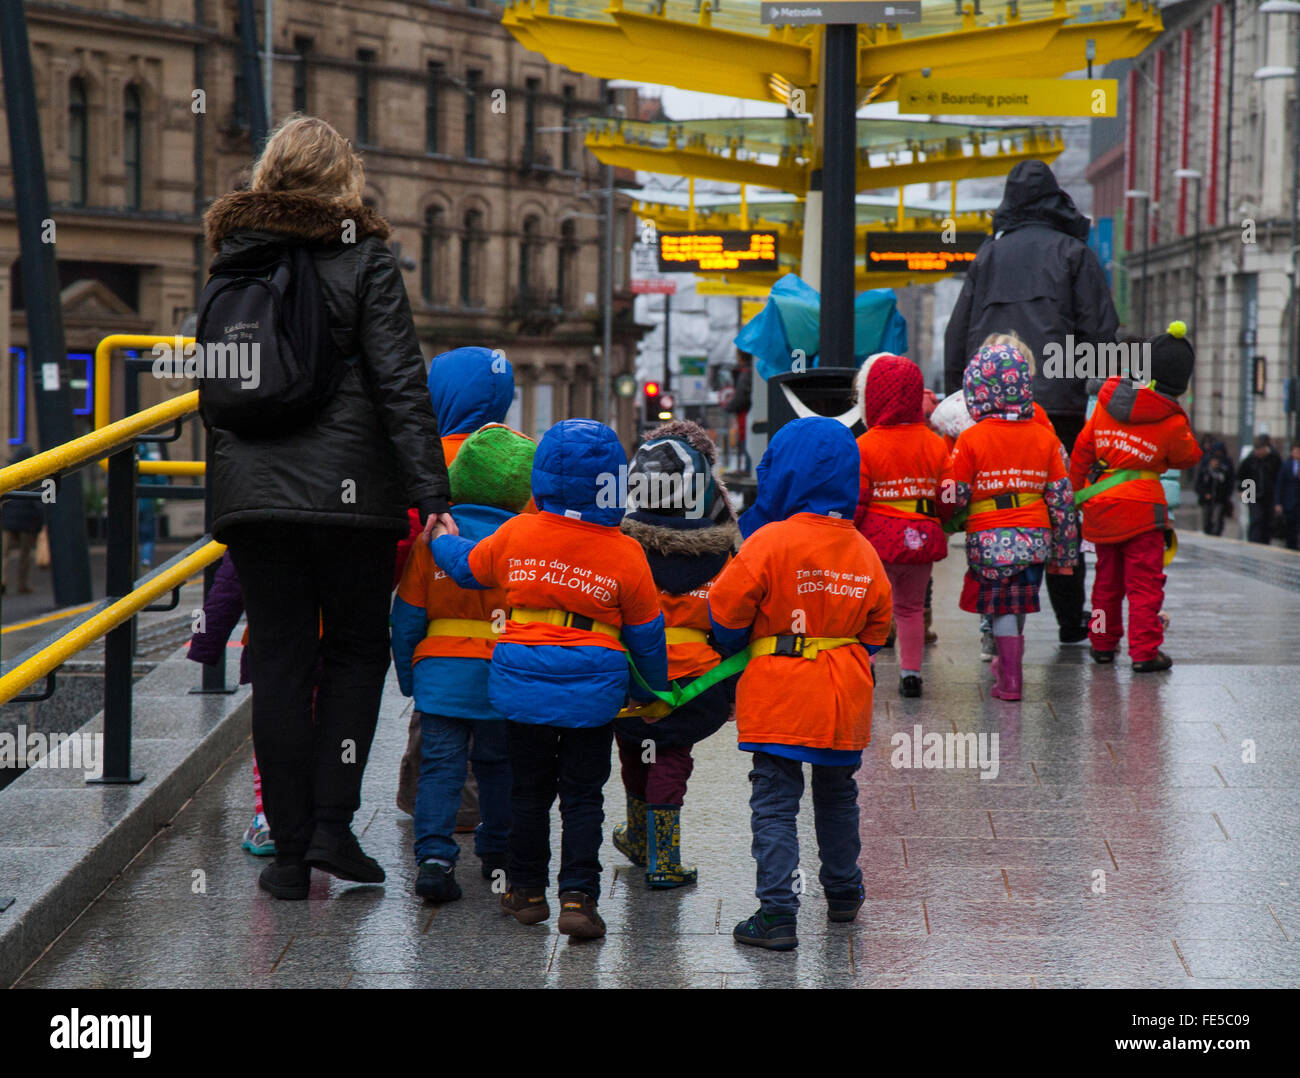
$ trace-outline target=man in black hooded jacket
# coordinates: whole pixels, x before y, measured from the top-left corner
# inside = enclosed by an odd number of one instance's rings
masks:
[[[1087,370],[1073,377],[1066,337],[1073,337],[1074,346],[1114,342],[1119,322],[1102,267],[1087,243],[1091,220],[1078,211],[1069,194],[1061,189],[1047,163],[1035,159],[1017,164],[1006,180],[1003,200],[993,215],[994,234],[971,263],[945,332],[945,391],[960,392],[965,366],[989,334],[1015,332],[1034,351],[1037,367],[1033,385],[1035,399],[1048,415],[1068,451],[1085,423]],[[1083,643],[1088,638],[1084,609],[1085,585],[1082,556],[1073,575],[1047,574],[1047,583],[1062,643]],[[1048,343],[1059,346],[1066,361],[1065,370],[1044,370]]]

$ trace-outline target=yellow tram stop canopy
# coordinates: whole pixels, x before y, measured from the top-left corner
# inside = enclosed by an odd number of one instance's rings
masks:
[[[502,22],[520,42],[553,62],[596,77],[648,82],[722,95],[805,106],[801,111],[813,112],[824,28],[762,25],[759,0],[632,0],[514,0],[505,7]],[[1067,0],[1010,0],[1005,4],[962,3],[958,0],[922,0],[921,22],[858,27],[858,86],[862,102],[896,99],[898,77],[927,75],[936,79],[1004,77],[1053,78],[1086,68],[1088,43],[1093,42],[1097,64],[1136,56],[1163,30],[1157,0],[1115,0],[1109,3],[1072,3]]]
[[[815,167],[815,140],[810,119],[803,117],[749,117],[745,118],[655,122],[597,118],[586,119],[586,145],[603,164],[643,171],[764,187],[800,195],[808,190],[810,173]],[[1037,125],[1003,126],[960,124],[889,118],[858,118],[857,123],[857,191],[1005,175],[1020,161],[1038,159],[1051,163],[1065,149],[1060,129]]]

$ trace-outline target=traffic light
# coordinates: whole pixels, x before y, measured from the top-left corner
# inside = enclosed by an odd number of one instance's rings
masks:
[[[659,412],[659,404],[662,393],[661,384],[655,381],[646,381],[643,386],[642,404],[643,408],[642,414],[643,422],[648,424],[654,422]]]

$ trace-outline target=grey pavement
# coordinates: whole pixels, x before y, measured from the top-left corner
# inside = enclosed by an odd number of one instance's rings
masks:
[[[463,835],[462,900],[435,908],[413,895],[412,823],[393,803],[409,708],[391,676],[355,828],[390,874],[385,887],[357,887],[316,873],[309,902],[275,902],[254,886],[262,863],[237,847],[251,814],[250,744],[242,746],[18,983],[20,987],[1283,987],[1300,987],[1300,658],[1295,645],[1300,595],[1290,573],[1300,557],[1284,551],[1252,552],[1246,544],[1189,536],[1168,577],[1169,651],[1178,664],[1167,674],[1135,675],[1124,661],[1095,668],[1082,648],[1058,648],[1050,611],[1029,618],[1025,699],[1016,705],[990,699],[988,665],[978,662],[977,620],[955,608],[964,560],[957,545],[935,575],[935,622],[941,641],[928,651],[922,700],[899,699],[894,657],[880,655],[872,742],[859,775],[866,904],[854,925],[828,925],[816,875],[816,849],[807,794],[799,825],[808,885],[799,919],[800,947],[783,955],[736,946],[729,931],[756,907],[749,839],[747,763],[729,726],[701,745],[683,816],[683,854],[701,869],[697,886],[653,893],[606,839],[601,909],[610,929],[604,941],[571,944],[550,922],[528,929],[501,914]],[[999,734],[998,778],[982,781],[975,769],[895,769],[891,738],[921,732]],[[623,799],[616,766],[606,791],[606,833],[621,818]],[[143,721],[165,727],[166,715],[152,713]]]

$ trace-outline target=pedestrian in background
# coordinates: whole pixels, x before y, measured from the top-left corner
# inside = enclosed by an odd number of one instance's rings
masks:
[[[38,496],[9,496],[0,505],[0,524],[5,534],[5,553],[3,561],[3,575],[7,585],[9,556],[16,551],[18,556],[18,594],[31,594],[31,570],[37,539],[45,523],[44,505]],[[11,466],[33,457],[34,451],[30,445],[22,444],[15,449],[10,458]]]
[[[1203,533],[1220,537],[1223,533],[1226,519],[1231,518],[1234,493],[1234,470],[1225,445],[1221,440],[1212,441],[1196,470],[1195,487],[1202,513]]]
[[[1282,462],[1267,433],[1256,436],[1251,453],[1239,464],[1237,478],[1242,498],[1248,508],[1248,539],[1252,542],[1266,544],[1271,543],[1275,510],[1274,494]]]
[[[400,270],[388,245],[389,225],[362,202],[365,180],[360,159],[343,137],[321,119],[297,116],[285,121],[269,139],[253,170],[251,189],[222,196],[208,210],[205,223],[215,273],[247,273],[271,251],[307,252],[329,320],[322,336],[338,357],[337,378],[315,412],[280,434],[249,437],[213,424],[209,462],[214,537],[227,544],[242,585],[249,626],[254,740],[277,857],[259,876],[259,885],[278,899],[307,899],[312,867],[355,882],[383,882],[384,870],[364,852],[351,830],[389,663],[389,608],[398,538],[407,531],[407,506],[417,506],[430,534],[437,522],[453,531],[446,468],[425,382],[425,369]]]
[[[1297,549],[1300,545],[1300,458],[1300,441],[1295,441],[1290,448],[1290,457],[1282,466],[1277,477],[1274,499],[1276,511],[1282,515],[1284,522],[1284,538],[1287,549]]]

